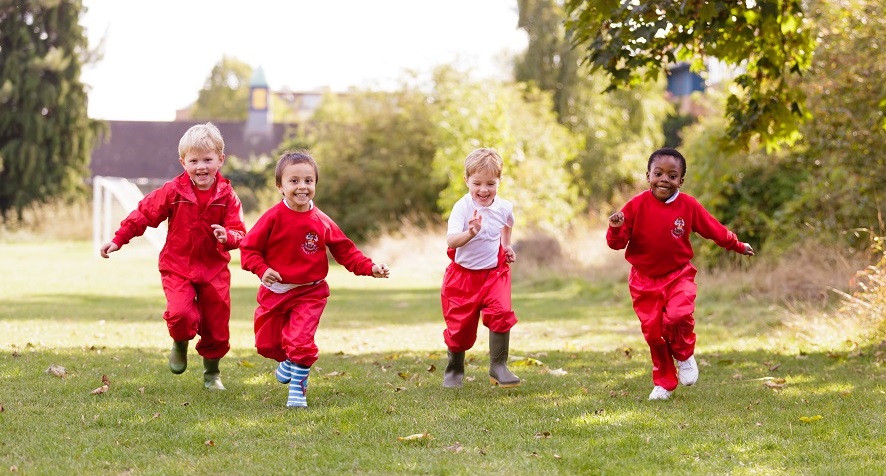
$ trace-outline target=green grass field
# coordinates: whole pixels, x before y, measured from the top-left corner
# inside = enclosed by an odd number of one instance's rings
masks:
[[[708,286],[702,276],[696,316],[701,377],[696,387],[680,387],[670,402],[649,402],[650,362],[622,278],[514,280],[514,305],[521,322],[512,330],[512,369],[525,380],[519,389],[499,389],[488,385],[485,327],[469,354],[468,380],[462,390],[444,390],[441,385],[445,358],[439,302],[440,267],[392,269],[392,279],[357,278],[336,267],[329,277],[332,295],[316,338],[322,354],[312,371],[306,412],[285,409],[286,389],[272,378],[274,363],[255,354],[251,323],[257,279],[233,264],[232,350],[222,362],[222,377],[228,391],[213,393],[203,390],[199,358],[191,346],[189,370],[174,376],[165,367],[170,340],[161,316],[165,306],[153,249],[134,243],[102,261],[88,243],[0,243],[0,464],[0,473],[46,475],[309,474],[740,474],[882,474],[886,457],[884,404],[886,376],[878,349],[821,345],[815,335],[797,333],[780,325],[785,311],[776,303],[758,301],[739,291]],[[92,395],[105,374],[111,382],[107,393]],[[52,363],[66,368],[64,379],[45,372]]]

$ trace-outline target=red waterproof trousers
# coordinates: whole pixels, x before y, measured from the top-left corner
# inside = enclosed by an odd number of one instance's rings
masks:
[[[319,352],[314,339],[319,323],[330,293],[328,285],[325,280],[315,284],[300,286],[281,294],[271,291],[263,286],[260,287],[257,296],[258,305],[254,317],[254,327],[257,352],[264,357],[278,361],[290,360],[304,367],[311,367],[318,358]]]
[[[694,331],[695,322],[693,316],[697,291],[697,286],[694,280],[697,270],[690,262],[682,267],[665,275],[654,277],[644,276],[632,267],[629,278],[629,286],[635,312],[639,318],[642,332],[650,349],[652,364],[652,377],[654,385],[673,391],[678,385],[677,373],[674,360],[686,360],[694,354],[696,339]]]
[[[442,309],[446,327],[443,333],[445,343],[451,352],[463,352],[471,348],[475,342],[481,314],[483,324],[493,332],[500,333],[508,332],[517,323],[517,317],[511,306],[511,284],[510,267],[505,261],[504,251],[500,249],[498,265],[494,268],[482,270],[467,269],[452,261],[445,271],[441,295]],[[450,258],[454,258],[454,250],[450,250]]]
[[[204,282],[193,281],[176,273],[165,271],[161,272],[161,282],[168,304],[163,316],[168,328],[169,334],[174,341],[189,341],[199,334],[200,338],[196,345],[197,354],[209,359],[221,359],[230,349],[229,321],[231,309],[230,290],[230,270],[225,266],[215,276]]]

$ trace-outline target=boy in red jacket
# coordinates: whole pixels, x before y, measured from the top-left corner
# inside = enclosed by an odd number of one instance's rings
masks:
[[[225,390],[220,378],[219,361],[229,350],[230,288],[229,251],[237,248],[245,232],[240,201],[227,179],[218,172],[225,160],[223,138],[215,125],[208,123],[193,126],[182,137],[179,144],[179,160],[185,170],[181,175],[148,194],[122,222],[113,239],[101,247],[100,254],[104,259],[144,232],[148,226],[155,227],[168,220],[168,230],[166,242],[158,257],[163,289],[167,300],[167,308],[163,316],[174,343],[168,361],[170,370],[176,375],[186,371],[188,342],[199,334],[196,350],[203,357],[205,389]]]
[[[319,357],[314,337],[329,295],[329,286],[325,281],[329,268],[327,248],[335,260],[355,275],[388,278],[389,270],[386,264],[375,264],[361,252],[333,221],[312,203],[319,174],[316,162],[306,151],[283,154],[276,167],[276,185],[284,199],[263,214],[240,243],[242,268],[255,274],[261,279],[254,319],[257,352],[261,355],[279,362],[275,374],[279,383],[290,384],[286,407],[307,408],[306,392],[310,368]]]
[[[723,248],[752,257],[754,252],[750,244],[739,241],[737,237],[710,214],[695,198],[679,191],[684,181],[686,166],[685,158],[674,148],[662,148],[652,153],[648,161],[646,177],[650,189],[635,196],[619,211],[609,217],[607,244],[614,250],[626,249],[625,258],[632,266],[629,278],[629,285],[634,309],[640,321],[642,332],[651,352],[653,388],[648,400],[668,400],[679,383],[687,386],[695,384],[698,378],[698,367],[694,355],[696,340],[694,314],[697,286],[694,280],[697,271],[690,261],[693,256],[689,235],[693,231]]]

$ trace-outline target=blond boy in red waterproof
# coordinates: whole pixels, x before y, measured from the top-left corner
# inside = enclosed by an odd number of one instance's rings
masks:
[[[204,361],[204,387],[210,390],[225,390],[220,378],[219,361],[229,350],[230,288],[229,251],[237,248],[245,233],[240,201],[228,180],[222,177],[220,169],[225,159],[223,138],[215,125],[208,123],[193,126],[185,132],[179,143],[179,160],[184,170],[182,174],[147,195],[122,222],[113,239],[101,247],[100,254],[104,259],[150,227],[156,227],[167,220],[168,228],[166,242],[159,256],[159,268],[167,305],[164,316],[173,345],[168,361],[170,370],[176,375],[186,371],[188,342],[196,336],[201,336],[195,348]]]
[[[331,290],[325,280],[329,270],[328,250],[337,262],[356,275],[388,278],[389,270],[386,264],[376,264],[362,253],[329,216],[318,209],[313,203],[319,171],[315,160],[305,151],[283,154],[276,167],[275,174],[277,188],[283,199],[264,213],[249,231],[241,244],[242,268],[257,275],[262,280],[256,297],[258,304],[254,317],[255,344],[259,354],[279,362],[274,375],[280,383],[290,385],[286,406],[292,408],[306,408],[308,379],[311,366],[318,360],[319,351],[314,339]]]
[[[513,204],[497,195],[503,168],[503,160],[497,152],[487,147],[473,150],[466,158],[464,179],[469,191],[454,205],[448,221],[447,239],[448,253],[452,261],[446,269],[441,292],[441,302],[446,328],[443,334],[448,350],[448,363],[444,372],[443,387],[448,388],[461,388],[463,384],[465,352],[475,344],[480,318],[489,331],[490,364],[489,371],[490,383],[503,387],[517,387],[522,381],[507,368],[510,330],[517,323],[517,317],[511,306],[511,287],[510,264],[516,260],[516,255],[510,243],[514,223]]]
[[[625,258],[632,266],[629,277],[629,287],[635,311],[640,321],[642,332],[651,352],[653,388],[648,400],[669,400],[679,383],[688,386],[695,384],[698,378],[698,366],[694,356],[696,340],[694,315],[697,290],[695,279],[697,270],[690,261],[693,256],[690,234],[694,232],[728,250],[751,256],[755,254],[750,244],[739,241],[736,235],[720,223],[693,197],[680,191],[686,172],[686,160],[676,149],[664,148],[652,153],[648,160],[646,175],[649,189],[636,195],[619,211],[610,216],[607,237],[607,244],[614,250],[626,249]]]

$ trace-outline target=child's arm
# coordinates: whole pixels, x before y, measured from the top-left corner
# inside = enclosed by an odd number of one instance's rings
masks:
[[[119,250],[124,245],[130,242],[132,238],[143,235],[148,227],[157,227],[168,218],[166,185],[151,192],[138,203],[137,208],[130,213],[121,223],[112,241],[103,245],[100,250],[101,257],[108,258],[108,253]]]
[[[224,245],[223,248],[228,251],[238,248],[242,240],[246,233],[241,203],[235,193],[231,192],[229,197],[223,224],[219,225],[212,225],[213,233],[218,241]]]
[[[512,227],[510,226],[503,226],[501,232],[501,243],[505,253],[505,258],[507,263],[512,263],[516,261],[516,253],[511,245]]]
[[[379,264],[373,264],[372,271],[373,277],[378,278],[388,278],[390,271],[387,265],[383,263]]]
[[[712,215],[700,204],[698,204],[695,215],[694,231],[704,238],[714,241],[719,246],[725,249],[733,251],[737,253],[750,256],[754,256],[754,251],[750,244],[739,241],[737,235],[729,230]]]
[[[620,250],[625,248],[630,240],[630,227],[625,227],[626,221],[626,217],[624,211],[619,211],[609,216],[609,227],[606,236],[608,246],[614,250]]]
[[[455,249],[465,245],[478,234],[482,226],[482,216],[475,209],[472,216],[468,222],[468,229],[459,233],[454,233],[447,235],[447,246],[450,248]]]

